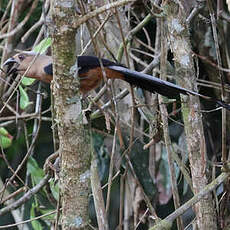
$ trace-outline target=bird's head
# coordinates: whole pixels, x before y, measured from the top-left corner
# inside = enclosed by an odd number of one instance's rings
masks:
[[[50,82],[52,79],[52,74],[46,72],[46,68],[50,66],[51,66],[52,69],[52,58],[49,56],[43,55],[39,55],[34,52],[20,52],[22,53],[18,53],[4,62],[3,67],[6,67],[6,70],[7,74],[16,74],[14,73],[24,74],[26,71],[26,76],[32,78],[33,78],[47,82]]]
[[[8,74],[15,73],[15,72],[19,73],[23,73],[29,68],[30,64],[33,65],[33,59],[35,59],[36,55],[35,53],[29,52],[22,52],[17,54],[5,61],[5,62],[3,65],[4,68],[6,65],[7,69],[6,70]]]

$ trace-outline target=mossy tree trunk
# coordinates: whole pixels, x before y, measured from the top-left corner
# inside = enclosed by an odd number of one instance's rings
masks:
[[[58,126],[58,132],[60,144],[61,162],[60,185],[62,212],[62,225],[63,229],[88,229],[88,198],[90,190],[90,149],[91,149],[88,129],[83,125],[82,118],[82,107],[79,89],[79,83],[78,78],[74,77],[74,66],[76,59],[75,48],[75,38],[76,30],[71,27],[71,19],[77,20],[75,16],[74,8],[75,0],[54,0],[52,3],[52,23],[51,27],[52,39],[52,49],[53,63],[54,79],[52,84],[54,99],[54,108],[56,115],[55,119]]]

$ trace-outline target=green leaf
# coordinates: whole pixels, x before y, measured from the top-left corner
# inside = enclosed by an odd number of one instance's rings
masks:
[[[28,86],[33,84],[33,83],[36,79],[25,77],[24,76],[21,82],[23,85]]]
[[[5,128],[1,127],[0,130],[0,135],[7,136],[9,133]]]
[[[20,86],[19,85],[20,97],[20,108],[23,110],[25,110],[27,106],[28,106],[33,103],[29,101],[29,98],[25,90]]]
[[[10,138],[0,135],[0,146],[4,149],[10,147],[12,143],[12,140]]]
[[[54,180],[51,180],[50,182],[50,186],[52,194],[57,201],[58,201],[59,197],[59,187],[57,182],[56,184]]]
[[[30,174],[31,174],[32,179],[36,185],[37,184],[38,184],[44,176],[44,172],[43,171],[38,165],[36,161],[33,157],[30,157],[27,163],[27,169]]]
[[[12,143],[12,140],[13,138],[5,128],[1,127],[0,130],[0,146],[4,149],[10,147]]]
[[[42,215],[49,214],[50,214],[50,215],[45,216],[41,219],[44,220],[46,220],[50,222],[51,220],[55,220],[56,214],[56,213],[51,214],[50,213],[54,211],[54,209],[41,209],[38,211],[40,211]]]
[[[38,45],[34,47],[33,51],[39,53],[43,54],[51,45],[51,38],[46,38],[42,40]]]
[[[33,220],[31,223],[34,230],[42,230],[43,229],[42,226],[38,220]],[[36,217],[35,212],[36,206],[33,202],[32,205],[30,212],[30,218],[32,219]]]

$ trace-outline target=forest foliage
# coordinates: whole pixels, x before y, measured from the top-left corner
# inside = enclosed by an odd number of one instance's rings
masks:
[[[171,99],[136,88],[122,81],[108,81],[103,82],[97,89],[82,97],[84,108],[85,127],[90,133],[90,144],[95,153],[100,182],[100,190],[103,194],[108,229],[227,229],[229,225],[229,182],[225,179],[228,177],[229,129],[230,121],[228,112],[211,101],[192,96]],[[228,7],[229,1],[208,1],[184,0],[166,1],[162,0],[114,1],[62,1],[63,7],[74,2],[74,10],[76,17],[76,55],[92,55],[101,57],[120,63],[129,68],[161,78],[208,96],[229,102],[229,57],[230,43],[228,42],[230,17]],[[0,79],[0,229],[56,229],[61,226],[60,171],[58,160],[59,139],[57,130],[58,123],[54,107],[53,86],[33,80],[35,79],[8,76],[5,69],[1,68]],[[1,64],[15,53],[22,50],[31,50],[37,53],[51,55],[52,37],[55,30],[51,17],[52,0],[29,0],[13,1],[3,0],[0,4],[0,48]],[[87,211],[90,219],[88,224],[92,229],[97,227],[98,217],[96,211],[101,208],[94,204],[93,193],[89,195]],[[181,59],[184,54],[188,59]],[[114,8],[113,4],[121,4]]]

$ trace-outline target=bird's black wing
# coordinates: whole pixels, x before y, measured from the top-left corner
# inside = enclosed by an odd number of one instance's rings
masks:
[[[52,64],[51,62],[50,64],[44,67],[44,72],[49,75],[53,75],[53,71]]]
[[[114,66],[120,66],[120,64],[118,64],[109,60],[101,58],[100,60],[98,57],[92,56],[78,56],[77,58],[77,62],[79,69],[79,74],[84,73],[90,70],[91,69],[98,67],[100,67],[102,62],[103,67]],[[101,59],[101,63],[100,61]]]

